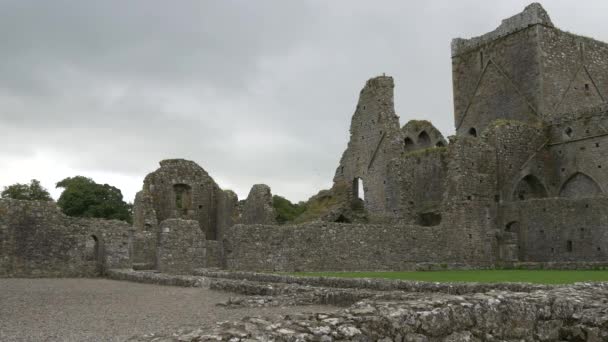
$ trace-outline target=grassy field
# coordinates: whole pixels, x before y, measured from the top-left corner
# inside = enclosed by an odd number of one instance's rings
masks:
[[[294,275],[307,276],[343,277],[352,278],[378,278],[412,280],[435,282],[481,282],[485,283],[504,282],[521,282],[545,284],[565,284],[578,282],[597,281],[608,281],[608,270],[529,270],[466,270],[462,271],[435,271],[413,272],[327,272],[305,273],[294,273]]]

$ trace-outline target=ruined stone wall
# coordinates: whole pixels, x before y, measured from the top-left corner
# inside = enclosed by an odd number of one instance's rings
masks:
[[[155,267],[156,263],[156,255],[159,235],[159,231],[139,231],[132,229],[131,232],[131,259],[134,264],[142,264],[148,267]]]
[[[502,207],[503,213],[499,238],[509,238],[517,247],[518,256],[520,261],[544,262],[549,261],[608,261],[608,214],[608,198],[567,199],[563,198],[546,198],[506,203]]]
[[[533,123],[539,121],[538,110],[540,99],[540,65],[538,47],[538,27],[530,27],[515,32],[501,38],[481,44],[452,56],[454,107],[455,123],[457,134],[462,135],[480,135],[491,122],[498,119],[514,120]]]
[[[571,117],[560,120],[555,120],[549,128],[550,141],[548,145],[551,158],[556,161],[551,165],[554,176],[552,181],[548,185],[548,191],[552,196],[572,197],[606,196],[608,189],[608,170],[606,164],[608,157],[608,108],[602,106],[595,111],[586,115],[575,114]]]
[[[206,262],[205,267],[210,268],[219,268],[224,266],[223,258],[223,250],[221,241],[207,240],[205,241],[206,251]]]
[[[238,198],[237,194],[230,190],[225,190],[220,192],[218,197],[217,212],[217,234],[216,238],[219,242],[223,238],[223,234],[225,230],[234,225],[238,218],[237,208],[238,204]]]
[[[566,113],[570,113],[604,103],[608,98],[608,44],[589,38],[562,31],[553,27],[539,27],[539,49],[541,54],[542,86],[541,90],[543,95],[542,113],[546,120],[559,117]]]
[[[444,214],[446,239],[451,242],[450,249],[455,257],[473,262],[491,262],[493,258],[494,227],[497,215],[496,188],[496,156],[495,149],[486,140],[467,136],[459,136],[451,140],[447,153],[448,166],[447,171],[447,188],[444,206],[445,210]]]
[[[161,231],[159,240],[156,265],[158,270],[165,273],[184,274],[190,274],[194,269],[206,266],[206,254],[205,235],[201,230],[197,221],[191,220],[173,219],[169,219],[162,222],[160,226]]]
[[[444,232],[454,223],[447,219],[442,225],[431,227],[424,227],[412,225],[380,225],[327,223],[317,222],[288,226],[237,225],[229,229],[225,239],[224,246],[227,268],[233,270],[298,271],[413,270],[422,263],[468,264],[472,266],[489,265],[490,259],[479,258],[479,243],[467,235],[463,238],[471,240],[470,244],[459,245],[460,240],[449,240]],[[452,229],[461,229],[459,226]]]
[[[392,160],[389,166],[389,185],[398,197],[394,202],[393,212],[399,217],[416,222],[421,225],[438,225],[442,220],[438,213],[441,209],[446,190],[447,172],[447,149],[443,147],[432,147],[423,150],[419,150],[407,153],[402,157]]]
[[[90,276],[98,275],[109,268],[129,267],[129,225],[123,221],[95,219],[74,218],[66,216],[61,212],[54,202],[24,201],[1,199],[0,204],[0,276],[33,276],[37,277]]]
[[[223,321],[210,328],[205,327],[184,329],[168,334],[149,334],[136,338],[135,341],[182,340],[198,340],[202,341],[247,339],[261,341],[418,341],[422,342],[433,341],[453,342],[468,341],[606,341],[608,337],[606,312],[608,308],[605,301],[597,299],[608,296],[607,284],[580,284],[540,290],[529,293],[505,291],[494,291],[461,295],[443,294],[406,295],[386,294],[358,301],[347,308],[332,312],[289,315],[278,317],[246,317],[239,321]],[[332,289],[322,296],[328,301],[342,295],[344,291]],[[258,297],[250,302],[263,301],[268,297]],[[358,292],[353,295],[351,290],[350,297],[355,299]]]
[[[433,126],[429,121],[421,120],[411,120],[401,128],[401,132],[403,140],[403,151],[406,153],[422,149],[426,149],[432,147],[443,147],[447,145],[447,143],[440,131]]]
[[[205,170],[195,163],[191,161],[180,159],[161,160],[160,168],[146,176],[142,192],[136,199],[134,211],[136,227],[140,230],[146,230],[146,224],[150,224],[153,230],[153,222],[161,222],[170,218],[178,218],[198,221],[208,239],[216,239],[218,222],[217,213],[217,204],[221,190]],[[150,216],[154,214],[156,218]]]
[[[246,224],[277,224],[275,211],[272,202],[272,194],[270,188],[264,184],[257,184],[252,187],[244,204],[239,223]]]
[[[473,127],[478,134],[495,119],[515,120],[531,123],[551,120],[583,109],[605,104],[608,98],[608,44],[562,31],[554,27],[549,17],[539,4],[532,4],[521,13],[504,21],[498,29],[483,36],[467,40],[454,39],[452,52],[455,118],[457,134],[469,134]]]
[[[137,192],[134,200],[133,217],[133,225],[136,230],[140,232],[156,232],[158,229],[158,219],[154,205],[153,198],[150,192],[146,190]]]
[[[495,148],[497,180],[495,186],[495,191],[498,201],[509,201],[540,197],[544,197],[546,185],[553,176],[551,165],[552,161],[547,151],[548,137],[545,130],[540,126],[527,124],[515,121],[496,121],[488,131],[486,137],[481,137]],[[529,189],[531,182],[538,182],[537,189]]]
[[[356,198],[356,178],[362,179],[363,184],[365,208],[372,214],[384,215],[387,211],[387,196],[386,185],[388,161],[399,155],[403,150],[403,141],[399,125],[399,119],[394,110],[393,91],[394,85],[392,77],[381,76],[369,80],[361,91],[359,101],[352,119],[350,129],[350,139],[347,148],[342,156],[334,178],[334,184],[341,183],[353,184],[353,197]]]

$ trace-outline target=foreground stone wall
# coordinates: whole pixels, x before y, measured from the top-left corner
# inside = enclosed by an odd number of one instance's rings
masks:
[[[54,202],[24,201],[0,199],[0,276],[38,277],[85,276],[99,275],[109,268],[130,267],[129,250],[129,226],[126,222],[111,220],[75,218],[64,215]]]
[[[186,286],[205,286],[204,279],[210,288],[228,290],[249,296],[233,298],[223,305],[230,307],[256,307],[274,305],[297,305],[319,303],[332,303],[349,306],[341,310],[315,314],[305,313],[279,317],[247,317],[240,321],[218,322],[215,327],[195,329],[187,328],[168,335],[147,334],[132,340],[137,341],[233,341],[237,340],[262,341],[436,341],[608,341],[608,302],[600,299],[608,297],[608,285],[604,283],[555,286],[516,284],[468,284],[469,291],[452,293],[452,289],[457,289],[463,284],[446,284],[440,292],[432,287],[437,284],[409,282],[423,290],[427,285],[430,292],[420,291],[412,292],[392,291],[388,288],[378,291],[349,288],[339,288],[260,283],[238,280],[234,280],[209,278],[174,279]],[[117,273],[117,277],[134,278],[147,283],[153,280],[147,275]],[[363,287],[367,280],[342,279],[346,282],[359,282]],[[172,280],[160,278],[155,281],[165,283]],[[260,274],[260,278],[281,276]]]

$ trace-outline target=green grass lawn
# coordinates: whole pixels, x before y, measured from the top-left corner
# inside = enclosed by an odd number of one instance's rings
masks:
[[[423,271],[401,272],[313,272],[293,273],[294,275],[305,276],[343,277],[350,278],[379,278],[409,280],[425,281],[432,282],[481,282],[485,283],[506,282],[521,282],[545,284],[565,284],[578,282],[595,281],[608,281],[608,270],[508,270],[465,270],[461,271]]]

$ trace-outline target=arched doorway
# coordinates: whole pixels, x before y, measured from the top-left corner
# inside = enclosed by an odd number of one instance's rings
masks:
[[[85,258],[87,262],[94,266],[95,272],[97,274],[101,274],[103,270],[103,256],[102,249],[100,245],[100,241],[96,235],[90,235],[87,239],[85,243]]]

